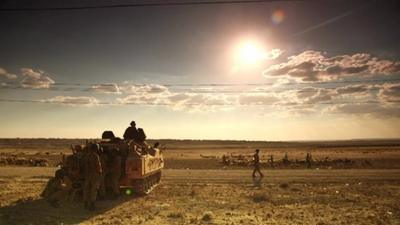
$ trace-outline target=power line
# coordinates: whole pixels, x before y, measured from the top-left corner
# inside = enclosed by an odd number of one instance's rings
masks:
[[[239,4],[260,3],[264,3],[280,1],[306,1],[304,0],[228,0],[226,1],[216,0],[214,1],[172,1],[156,2],[138,3],[122,4],[102,5],[82,6],[60,7],[49,7],[27,8],[22,7],[6,8],[0,8],[0,11],[6,12],[21,11],[55,11],[78,10],[87,10],[95,9],[118,8],[123,8],[142,7],[146,7],[169,6],[178,6],[201,5],[211,5],[234,4]]]
[[[273,82],[251,83],[189,83],[180,83],[172,84],[174,83],[154,84],[139,84],[135,83],[131,84],[127,83],[76,83],[60,82],[49,84],[51,86],[70,86],[89,87],[91,88],[96,86],[109,87],[113,87],[117,86],[119,87],[130,86],[143,87],[147,86],[156,85],[167,87],[234,87],[257,86],[269,86],[276,85],[279,83]],[[336,84],[367,83],[394,82],[399,82],[400,78],[394,78],[392,79],[382,79],[360,80],[351,80],[331,81],[309,82],[283,83],[278,84],[283,86],[304,85],[315,85]],[[14,87],[18,87],[22,84],[14,82],[6,82],[5,85],[14,85]]]

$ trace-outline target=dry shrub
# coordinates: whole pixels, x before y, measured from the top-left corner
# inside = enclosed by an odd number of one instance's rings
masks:
[[[207,211],[203,214],[202,219],[204,221],[212,221],[214,219],[214,215],[211,211]]]
[[[290,190],[294,192],[301,192],[301,189],[297,188],[291,188]]]
[[[170,218],[183,218],[183,214],[180,212],[172,212],[168,214],[167,217]]]
[[[259,194],[254,194],[252,197],[253,202],[258,203],[268,201],[269,197],[268,198],[267,194],[263,193],[257,193]]]
[[[287,183],[283,183],[278,186],[283,189],[287,189],[289,186],[289,184]]]

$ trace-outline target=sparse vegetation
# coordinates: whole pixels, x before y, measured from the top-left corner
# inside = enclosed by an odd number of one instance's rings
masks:
[[[268,198],[267,194],[263,193],[257,193],[258,194],[254,194],[252,197],[253,202],[258,203],[264,202],[268,201],[269,198]]]
[[[212,221],[214,219],[214,215],[213,212],[209,211],[208,211],[204,212],[204,213],[202,217],[202,220],[205,221]]]
[[[289,184],[287,183],[283,183],[278,186],[283,189],[287,189],[289,186]]]
[[[168,214],[167,217],[170,218],[183,218],[184,217],[182,212],[172,212]]]
[[[247,167],[222,169],[219,159],[200,158],[199,154],[220,156],[228,152],[252,153],[254,146],[267,146],[266,142],[246,142],[220,142],[182,141],[183,145],[190,148],[178,148],[179,144],[168,141],[173,148],[165,151],[167,169],[163,171],[164,177],[160,186],[147,196],[125,196],[117,200],[98,202],[98,210],[92,213],[86,212],[80,202],[62,202],[61,207],[57,209],[53,208],[39,196],[49,177],[54,175],[55,167],[0,166],[0,224],[147,224],[152,225],[173,224],[289,224],[363,224],[367,221],[371,224],[397,224],[400,220],[398,200],[400,196],[400,173],[398,169],[384,170],[375,168],[397,168],[393,163],[382,167],[382,162],[399,162],[399,147],[370,147],[364,146],[357,148],[342,146],[333,149],[333,143],[313,151],[313,157],[318,158],[329,154],[330,158],[347,158],[358,162],[367,157],[373,167],[369,166],[364,169],[349,169],[345,170],[329,169],[262,169],[266,176],[262,179],[255,181],[251,178],[251,168]],[[46,157],[52,166],[60,157],[60,151],[68,154],[69,148],[63,149],[46,144],[47,148],[18,148],[1,148],[0,154],[14,154],[20,157]],[[294,146],[278,148],[280,143],[271,143],[265,154],[266,158],[272,151],[278,160],[287,151],[291,160],[305,156],[304,143],[299,143],[297,150]],[[205,170],[192,170],[198,168]]]

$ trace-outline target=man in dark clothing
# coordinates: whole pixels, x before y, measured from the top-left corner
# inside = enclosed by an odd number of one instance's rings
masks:
[[[86,209],[93,210],[95,209],[95,203],[99,187],[100,180],[102,172],[102,168],[99,155],[98,156],[99,146],[96,144],[91,144],[88,149],[88,153],[85,156],[84,163],[85,161],[84,173],[84,177],[83,195],[84,205]]]
[[[63,170],[64,169],[60,169],[55,172],[55,177],[50,179],[41,195],[43,197],[48,201],[51,206],[55,207],[59,207],[59,202],[66,199],[72,189],[72,183],[68,178]]]
[[[138,132],[137,130],[135,121],[133,121],[129,124],[132,125],[126,129],[123,136],[124,138],[124,140],[136,140],[138,136]]]
[[[312,158],[311,153],[307,153],[306,158],[306,162],[308,170],[309,169],[311,168]]]
[[[261,177],[265,176],[261,173],[260,168],[259,150],[260,149],[256,149],[256,153],[253,156],[254,168],[252,176],[253,178],[256,177],[256,172],[258,172],[260,176]]]
[[[120,191],[119,180],[121,176],[122,170],[121,163],[122,165],[122,158],[120,155],[119,149],[115,149],[117,148],[111,150],[111,162],[109,168],[109,175],[111,186],[111,187],[113,194],[113,198],[118,198],[120,194]]]

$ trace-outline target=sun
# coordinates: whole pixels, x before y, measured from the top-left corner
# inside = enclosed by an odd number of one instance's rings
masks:
[[[245,41],[241,43],[238,46],[236,53],[236,58],[239,64],[255,64],[265,58],[265,52],[263,46],[259,43],[255,41]]]

